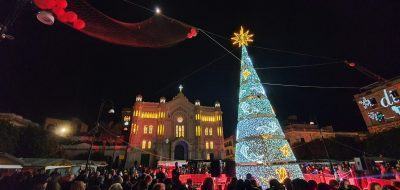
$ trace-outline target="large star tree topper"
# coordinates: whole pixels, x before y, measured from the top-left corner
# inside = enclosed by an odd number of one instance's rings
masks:
[[[233,45],[238,45],[240,47],[244,46],[248,46],[249,43],[252,42],[253,42],[252,36],[253,38],[254,34],[250,34],[249,30],[245,31],[242,25],[240,28],[240,31],[238,33],[234,32],[234,36],[231,38]]]

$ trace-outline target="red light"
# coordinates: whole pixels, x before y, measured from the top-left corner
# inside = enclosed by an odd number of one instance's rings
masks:
[[[352,62],[347,64],[351,67],[355,67],[356,65],[356,64]]]

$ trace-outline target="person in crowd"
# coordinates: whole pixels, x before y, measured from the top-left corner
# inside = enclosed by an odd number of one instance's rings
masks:
[[[335,190],[338,190],[339,188],[339,184],[337,180],[332,179],[332,180],[329,181],[329,185]]]
[[[86,188],[86,186],[84,182],[82,181],[74,181],[71,186],[70,190],[85,190]]]
[[[307,180],[306,182],[304,179],[297,178],[292,180],[292,184],[293,190],[307,190],[308,186]]]
[[[314,180],[309,180],[308,182],[308,186],[307,190],[317,190],[317,182]]]
[[[173,171],[172,172],[172,177],[173,179],[176,178],[174,179],[179,179],[180,173],[180,171],[178,162],[175,162],[175,167]]]
[[[399,190],[397,188],[391,185],[384,185],[382,188],[382,190]]]
[[[158,182],[158,183],[162,183],[166,178],[165,170],[164,168],[160,168],[156,174],[157,175],[155,175]]]
[[[214,183],[212,178],[211,177],[207,177],[204,181],[201,187],[201,190],[214,190]]]
[[[50,180],[49,181],[46,189],[49,190],[61,190],[60,179],[61,181],[61,175],[59,173],[55,172],[53,172],[50,177]]]
[[[165,184],[161,183],[156,183],[153,188],[152,190],[166,190],[166,188]]]
[[[32,189],[35,190],[45,190],[47,187],[47,176],[43,174],[39,174],[41,175],[34,176],[33,178]],[[0,189],[7,189],[7,187],[1,187],[0,185]]]
[[[285,190],[285,187],[276,179],[271,179],[269,182],[269,188],[266,190]]]
[[[245,188],[246,190],[251,189],[251,184],[250,180],[254,177],[251,176],[253,175],[249,173],[247,175],[246,173],[246,178],[244,182],[245,184]]]
[[[190,177],[188,180],[187,178],[186,186],[187,190],[196,190],[196,189],[193,185],[193,181]]]
[[[339,186],[339,190],[349,190],[350,188],[350,184],[349,180],[345,179],[344,179],[340,182]]]
[[[250,180],[250,190],[262,190],[261,186],[259,186],[258,182],[253,178],[251,179]],[[284,190],[284,188],[282,189]]]
[[[157,180],[156,179],[152,179],[152,180],[148,188],[150,190],[152,190],[155,184],[157,184]],[[153,177],[153,176],[152,175],[152,177]]]
[[[115,183],[113,184],[112,184],[108,190],[123,190],[123,188],[121,184],[119,183]]]
[[[70,174],[68,174],[62,178],[61,182],[60,186],[61,184],[61,189],[64,190],[68,190],[70,189],[74,179],[75,179],[75,176],[74,175],[69,173]]]
[[[131,190],[133,188],[133,184],[131,182],[130,175],[126,174],[124,174],[123,179],[123,183],[120,185],[122,185],[124,190]]]
[[[319,183],[317,186],[317,190],[333,190],[333,187],[325,183]]]
[[[392,181],[392,186],[397,187],[395,188],[400,189],[400,181]]]
[[[135,185],[134,189],[137,190],[148,190],[151,182],[152,182],[152,178],[151,176],[147,174],[143,174],[142,178],[140,179],[139,180],[137,184]]]
[[[183,190],[187,188],[182,184],[182,183],[179,178],[180,174],[179,168],[178,166],[178,162],[175,163],[175,168],[173,172],[172,173],[172,181],[173,189],[176,190]]]
[[[382,190],[382,188],[380,184],[375,182],[373,182],[369,184],[369,186],[368,190]]]
[[[292,183],[291,179],[290,178],[286,178],[285,180],[284,178],[283,184],[286,189],[287,190],[293,190]]]
[[[114,179],[113,184],[116,183],[122,184],[124,180],[123,179],[121,176],[117,175]]]
[[[237,190],[245,190],[245,184],[243,179],[239,179],[237,183]]]
[[[238,181],[236,177],[233,177],[230,182],[227,186],[227,190],[237,190],[238,189],[237,186]]]
[[[167,190],[172,190],[173,188],[173,184],[171,179],[170,178],[166,178],[168,179],[164,180],[165,188]]]

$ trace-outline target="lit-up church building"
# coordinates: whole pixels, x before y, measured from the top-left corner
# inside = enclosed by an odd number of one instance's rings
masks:
[[[131,110],[123,112],[124,125],[130,125],[130,138],[129,136],[130,147],[127,152],[127,161],[126,166],[132,166],[136,160],[138,164],[146,165],[153,165],[156,161],[179,160],[203,160],[224,159],[224,143],[223,132],[222,113],[219,102],[215,102],[214,107],[202,106],[199,99],[192,103],[186,98],[182,91],[183,86],[179,86],[179,92],[171,101],[167,101],[165,97],[160,98],[159,102],[145,102],[141,95],[137,95],[136,100]]]

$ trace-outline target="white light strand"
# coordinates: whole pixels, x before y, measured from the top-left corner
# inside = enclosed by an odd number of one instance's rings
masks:
[[[361,87],[344,86],[322,86],[306,85],[302,85],[290,84],[286,84],[270,83],[265,83],[265,82],[261,84],[263,84],[272,86],[276,86],[291,87],[305,88],[309,88],[326,89],[352,89],[357,90],[355,89],[360,89]]]

